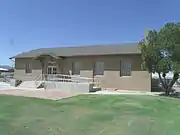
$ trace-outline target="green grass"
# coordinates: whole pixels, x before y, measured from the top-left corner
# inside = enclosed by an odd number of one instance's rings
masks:
[[[79,96],[67,99],[56,101],[46,100],[31,98],[8,96],[0,95],[0,134],[3,135],[180,135],[180,100],[176,99],[162,97],[140,96],[109,96],[111,95],[101,96],[93,95]]]

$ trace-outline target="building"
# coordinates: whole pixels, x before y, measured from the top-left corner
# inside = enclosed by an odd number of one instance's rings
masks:
[[[3,72],[8,72],[8,69],[2,68],[0,68],[0,73]]]
[[[125,90],[151,91],[151,77],[148,72],[141,69],[141,54],[138,48],[138,44],[133,43],[131,44],[120,44],[100,45],[88,46],[70,47],[48,48],[42,48],[22,53],[10,58],[11,59],[15,59],[15,67],[14,78],[21,80],[35,80],[40,77],[46,74],[66,74],[74,76],[88,77],[99,81],[102,87],[109,88],[115,88]]]

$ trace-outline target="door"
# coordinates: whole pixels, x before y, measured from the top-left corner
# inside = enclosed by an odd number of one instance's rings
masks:
[[[57,74],[57,67],[55,66],[48,66],[47,71],[48,74]]]
[[[57,65],[55,61],[51,61],[49,62],[48,63],[47,70],[47,74],[57,74]]]

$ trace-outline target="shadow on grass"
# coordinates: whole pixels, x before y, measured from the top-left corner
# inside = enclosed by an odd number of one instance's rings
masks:
[[[158,95],[161,96],[169,97],[176,98],[180,98],[180,92],[172,92],[174,93],[169,93],[171,94],[167,95],[165,93]]]

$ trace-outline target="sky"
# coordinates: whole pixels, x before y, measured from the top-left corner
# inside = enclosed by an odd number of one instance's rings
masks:
[[[180,0],[107,0],[0,0],[0,47],[1,45],[0,54],[0,64],[12,65],[12,61],[8,59],[16,54],[38,48],[68,46],[87,45],[106,44],[126,43],[133,42],[139,42],[143,37],[145,29],[159,29],[167,22],[180,22]]]

